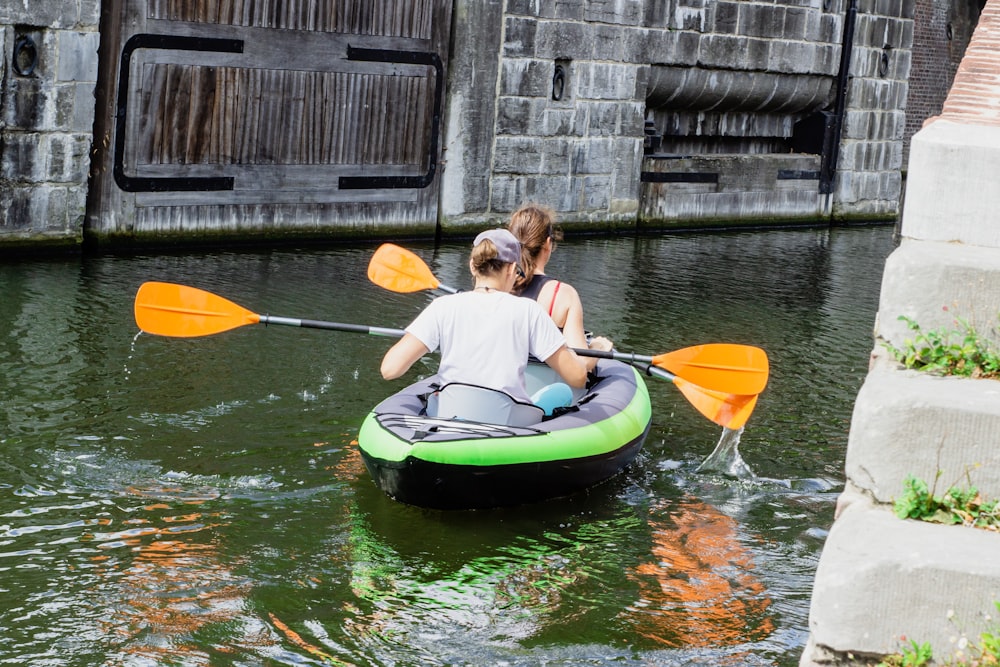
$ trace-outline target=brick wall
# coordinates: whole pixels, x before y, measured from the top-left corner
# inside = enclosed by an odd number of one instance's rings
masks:
[[[980,9],[980,0],[917,0],[915,7],[915,22],[912,55],[912,64],[906,108],[906,123],[903,149],[904,161],[908,159],[910,137],[920,129],[926,119],[939,114],[977,22]]]
[[[951,121],[976,125],[1000,125],[1000,28],[1000,3],[995,0],[986,5],[981,14],[977,28],[954,79],[954,83],[943,105],[941,117]]]

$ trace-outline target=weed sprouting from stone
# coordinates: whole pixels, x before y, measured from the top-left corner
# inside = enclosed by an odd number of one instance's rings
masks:
[[[900,349],[887,342],[882,344],[895,358],[907,368],[943,375],[951,375],[963,377],[1000,379],[1000,354],[995,345],[977,331],[966,319],[956,317],[957,330],[923,330],[915,320],[906,316],[899,316],[914,333],[914,337],[905,339]]]

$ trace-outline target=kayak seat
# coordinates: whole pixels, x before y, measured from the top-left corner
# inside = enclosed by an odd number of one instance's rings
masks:
[[[483,387],[461,383],[449,383],[427,397],[427,414],[435,417],[504,425],[525,426],[536,424],[542,421],[545,411],[539,406],[518,401],[504,392]]]

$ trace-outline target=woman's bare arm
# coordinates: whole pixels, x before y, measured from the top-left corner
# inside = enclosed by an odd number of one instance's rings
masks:
[[[545,360],[545,363],[555,370],[570,387],[581,388],[586,386],[588,369],[582,358],[566,346],[563,346]]]
[[[391,380],[398,378],[408,371],[415,362],[430,351],[421,341],[411,334],[407,333],[384,354],[381,366],[381,373],[384,379]]]

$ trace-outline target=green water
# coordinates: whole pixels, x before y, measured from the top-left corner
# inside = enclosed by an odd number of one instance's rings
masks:
[[[704,342],[748,343],[768,350],[772,380],[743,434],[739,450],[757,480],[739,481],[696,470],[718,441],[721,429],[699,415],[671,384],[649,378],[654,414],[650,435],[637,461],[614,480],[578,496],[510,510],[446,513],[404,506],[381,495],[367,475],[354,442],[366,410],[406,382],[382,382],[377,363],[392,340],[359,334],[254,325],[203,339],[168,339],[139,335],[131,315],[135,290],[145,280],[174,281],[213,291],[261,314],[403,327],[433,295],[387,293],[366,281],[371,247],[80,258],[0,264],[0,665],[796,665],[805,640],[812,578],[841,484],[852,403],[866,372],[883,262],[893,246],[891,227],[573,240],[559,244],[550,271],[575,284],[585,302],[588,329],[612,337],[618,349],[650,355]],[[407,245],[423,256],[444,284],[466,288],[466,243]],[[428,357],[409,377],[435,369],[437,359]]]

